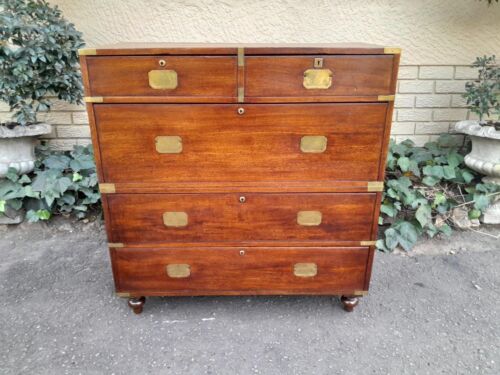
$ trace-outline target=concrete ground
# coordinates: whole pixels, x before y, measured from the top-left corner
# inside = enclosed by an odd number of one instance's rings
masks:
[[[457,233],[450,239],[426,241],[420,244],[412,256],[376,254],[370,292],[353,313],[345,313],[335,297],[237,297],[149,298],[142,315],[133,315],[124,300],[114,296],[111,273],[102,225],[98,222],[86,224],[59,219],[47,224],[23,224],[17,227],[0,227],[0,374],[335,374],[500,374],[500,240],[492,237],[500,232],[498,227],[483,228],[489,235],[470,232]]]

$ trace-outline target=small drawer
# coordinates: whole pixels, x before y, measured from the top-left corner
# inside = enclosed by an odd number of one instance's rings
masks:
[[[130,244],[162,244],[176,242],[223,242],[256,241],[362,241],[370,239],[376,199],[376,193],[318,193],[284,194],[273,193],[231,194],[108,194],[107,200],[112,238],[111,242]]]
[[[369,252],[368,248],[361,247],[349,248],[323,248],[319,247],[303,248],[247,248],[211,247],[209,248],[197,248],[167,249],[129,248],[113,249],[112,256],[116,287],[119,292],[139,293],[143,295],[154,294],[166,295],[227,294],[245,293],[258,294],[332,294],[351,293],[364,290],[366,269]]]
[[[90,84],[90,96],[134,96],[197,97],[228,98],[236,97],[237,86],[236,57],[202,56],[129,56],[125,57],[87,57],[87,67]]]
[[[254,97],[292,97],[345,96],[371,96],[386,95],[392,93],[392,87],[393,55],[337,55],[331,56],[250,56],[245,59],[245,96],[249,98]]]

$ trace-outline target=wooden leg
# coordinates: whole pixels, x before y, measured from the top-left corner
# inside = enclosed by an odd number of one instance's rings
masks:
[[[359,302],[359,298],[358,297],[350,296],[342,296],[341,298],[341,302],[345,311],[350,312],[352,312],[355,306],[356,307],[357,306]]]
[[[128,302],[128,306],[132,309],[135,314],[139,314],[142,313],[144,304],[145,304],[145,297],[143,296],[135,298],[129,298]]]

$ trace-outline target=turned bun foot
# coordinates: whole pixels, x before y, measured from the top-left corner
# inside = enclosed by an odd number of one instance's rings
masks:
[[[142,297],[132,298],[131,297],[128,301],[128,306],[132,309],[135,314],[139,314],[142,313],[144,304],[145,304],[145,298],[143,295]]]
[[[350,312],[352,312],[355,306],[356,307],[357,306],[359,302],[359,298],[358,297],[346,296],[342,296],[341,298],[341,302],[345,311]]]

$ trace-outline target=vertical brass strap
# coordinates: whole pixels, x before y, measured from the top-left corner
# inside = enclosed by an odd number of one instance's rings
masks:
[[[245,63],[244,59],[244,48],[238,48],[237,60],[238,78],[237,99],[238,103],[243,103],[244,101],[244,67]]]

